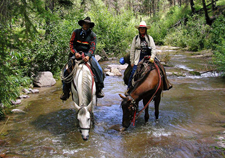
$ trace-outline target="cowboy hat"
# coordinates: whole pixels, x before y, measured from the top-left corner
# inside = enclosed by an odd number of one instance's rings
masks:
[[[91,21],[90,17],[86,17],[84,20],[79,20],[78,23],[81,27],[82,26],[84,22],[89,23],[90,24],[90,28],[94,27],[96,25],[92,22]]]
[[[141,25],[136,25],[135,28],[139,29],[140,27],[144,27],[148,29],[152,26],[146,25],[146,22],[145,21],[141,21],[140,24]]]

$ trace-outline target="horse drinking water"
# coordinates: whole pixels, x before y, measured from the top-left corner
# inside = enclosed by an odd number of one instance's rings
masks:
[[[89,63],[85,63],[82,61],[76,61],[76,64],[74,70],[75,70],[73,74],[73,79],[71,83],[71,87],[72,97],[77,115],[78,124],[80,132],[82,136],[83,140],[88,140],[89,136],[90,129],[93,122],[93,109],[97,102],[96,93],[96,88],[93,75],[91,70],[90,67]]]
[[[149,118],[148,108],[149,104],[152,99],[154,100],[155,110],[155,118],[158,119],[159,113],[159,106],[161,98],[161,93],[163,89],[163,84],[159,69],[155,62],[153,63],[147,63],[151,65],[150,73],[149,71],[145,77],[144,77],[142,81],[138,82],[133,88],[128,95],[124,96],[120,94],[119,94],[122,99],[123,99],[121,103],[122,108],[123,112],[122,125],[124,128],[128,128],[132,122],[135,123],[135,119],[139,116],[142,111],[145,110],[145,122],[147,122]],[[142,100],[143,100],[144,107],[138,114],[138,102]]]

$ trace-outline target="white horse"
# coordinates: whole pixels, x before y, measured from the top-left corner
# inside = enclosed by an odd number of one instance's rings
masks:
[[[75,69],[74,77],[72,82],[71,83],[71,90],[75,108],[77,114],[77,118],[79,127],[83,140],[88,140],[89,136],[89,132],[91,127],[91,125],[93,122],[93,109],[97,102],[96,93],[96,88],[93,75],[90,69],[89,63],[85,63],[87,64],[77,62],[74,69]]]

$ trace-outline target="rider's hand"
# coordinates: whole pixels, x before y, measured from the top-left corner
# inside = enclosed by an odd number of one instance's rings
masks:
[[[133,65],[135,64],[131,64],[131,67],[135,66]]]
[[[82,56],[78,53],[75,53],[75,57],[76,59],[80,59],[81,57]]]
[[[154,63],[154,59],[152,57],[148,60],[152,63]]]
[[[89,60],[89,56],[87,56],[83,58],[84,63],[85,62],[88,62]]]

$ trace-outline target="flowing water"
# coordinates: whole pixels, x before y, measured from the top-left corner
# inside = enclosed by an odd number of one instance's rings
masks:
[[[27,112],[24,114],[11,114],[8,119],[0,122],[0,157],[49,157],[53,158],[76,157],[120,158],[127,157],[146,157],[161,158],[176,157],[180,158],[199,157],[224,157],[224,152],[225,128],[225,83],[223,78],[219,77],[217,73],[203,73],[199,76],[191,75],[189,71],[202,71],[210,65],[207,58],[205,59],[192,58],[189,53],[185,52],[171,53],[170,67],[166,67],[166,71],[171,75],[167,76],[173,85],[172,89],[163,93],[160,108],[159,122],[155,123],[154,112],[154,107],[152,101],[149,108],[150,118],[147,124],[144,123],[144,118],[143,113],[136,121],[135,126],[130,126],[125,132],[118,132],[122,121],[122,110],[120,106],[121,99],[118,94],[123,94],[126,90],[122,77],[108,76],[105,79],[104,98],[98,99],[98,106],[94,108],[95,124],[90,133],[90,137],[88,141],[83,141],[75,123],[75,112],[71,98],[63,103],[59,98],[62,86],[60,80],[54,87],[40,88],[40,94],[34,94],[29,98],[23,101],[21,107]],[[100,62],[103,68],[110,64],[119,64],[117,61]],[[182,73],[184,75],[176,76],[174,72]],[[144,107],[141,103],[139,107]]]

